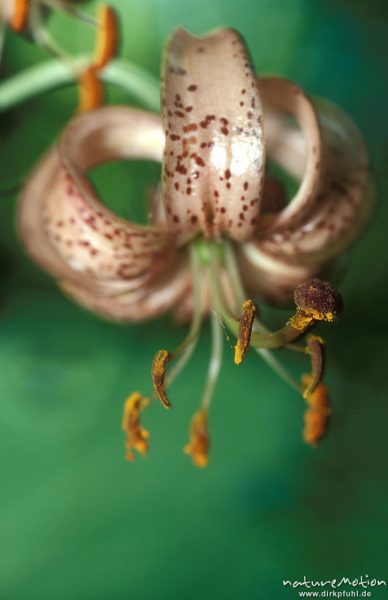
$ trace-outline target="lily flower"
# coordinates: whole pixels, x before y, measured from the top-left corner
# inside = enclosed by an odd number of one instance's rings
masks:
[[[319,321],[332,322],[342,311],[341,297],[331,285],[319,278],[359,235],[371,211],[372,195],[368,180],[368,162],[358,129],[340,109],[327,101],[310,99],[297,84],[280,77],[256,78],[243,40],[236,31],[224,28],[200,39],[179,28],[166,45],[162,73],[162,117],[140,110],[115,106],[101,108],[75,118],[27,181],[20,201],[19,233],[28,253],[41,267],[55,277],[68,295],[93,312],[118,322],[139,322],[173,311],[179,320],[192,322],[187,337],[176,350],[158,350],[152,364],[153,400],[158,398],[167,409],[172,405],[166,391],[193,353],[204,316],[210,314],[213,338],[210,361],[200,409],[192,421],[187,451],[197,466],[207,465],[209,444],[208,413],[221,362],[224,328],[236,336],[235,363],[240,364],[249,348],[253,348],[312,405],[322,405],[315,399],[322,397],[323,341],[307,332]],[[89,181],[87,172],[102,163],[123,158],[162,161],[162,190],[155,191],[149,225],[141,226],[118,217],[102,203]],[[144,454],[149,442],[139,424],[141,397],[137,392],[126,406],[125,418],[129,458],[134,447]],[[279,331],[271,332],[261,323],[257,300],[268,300],[283,306],[295,298],[296,312]],[[310,356],[311,372],[299,385],[271,352],[278,348],[287,348]],[[296,193],[290,198],[280,181],[270,176],[265,165],[274,164],[298,184]],[[321,417],[319,432],[304,437],[314,444],[325,428]],[[305,336],[305,344],[295,343]]]
[[[79,112],[85,112],[103,104],[103,88],[99,74],[116,54],[118,42],[118,26],[114,9],[108,5],[100,5],[96,19],[81,11],[75,5],[77,0],[2,0],[0,4],[0,23],[3,27],[6,23],[13,31],[25,35],[68,66],[79,86],[80,99],[79,104]],[[62,49],[53,39],[45,27],[45,14],[48,9],[60,10],[94,27],[96,31],[95,47],[93,56],[84,64],[79,64]]]

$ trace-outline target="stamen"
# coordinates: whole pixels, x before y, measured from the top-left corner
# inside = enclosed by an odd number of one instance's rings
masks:
[[[199,335],[202,318],[201,291],[201,287],[202,271],[196,246],[195,244],[191,244],[189,248],[193,291],[193,314],[190,329],[188,335],[176,350],[172,354],[166,350],[159,350],[154,358],[152,365],[152,378],[155,394],[166,408],[171,408],[171,404],[167,396],[166,389],[176,378],[186,365],[193,353],[197,343]],[[166,375],[167,364],[173,360],[176,361],[168,375]]]
[[[238,302],[243,303],[246,298],[246,294],[243,286],[232,246],[230,242],[224,240],[224,248],[225,264],[231,285],[231,289],[235,294]],[[256,351],[271,368],[291,387],[300,394],[300,385],[270,350],[262,347],[256,347],[252,344]],[[261,322],[256,313],[253,325],[255,335],[259,332],[269,334],[268,330]],[[288,344],[285,346],[289,349],[296,350],[300,352],[305,351],[294,344]],[[234,333],[233,320],[224,320],[230,330]]]
[[[92,65],[83,71],[79,76],[78,80],[79,86],[79,99],[78,112],[87,112],[101,106],[103,102],[103,87],[96,70]]]
[[[70,0],[41,0],[44,4],[52,9],[61,10],[69,15],[74,17],[79,20],[85,23],[94,27],[98,26],[95,18],[87,13],[86,13],[73,4],[68,1]]]
[[[146,407],[149,403],[148,399],[143,397],[139,392],[134,392],[129,396],[125,402],[122,423],[122,429],[127,434],[126,447],[126,459],[132,462],[135,458],[133,449],[137,450],[143,456],[147,453],[149,444],[148,445],[149,432],[142,427],[140,421],[140,414]]]
[[[27,24],[29,10],[30,0],[14,0],[14,13],[10,25],[15,32],[19,32],[23,30]]]
[[[189,248],[193,295],[193,314],[190,329],[187,337],[174,353],[175,362],[166,378],[166,386],[170,385],[184,368],[190,359],[195,349],[199,336],[202,319],[202,302],[201,298],[202,284],[202,278],[203,276],[198,249],[194,242]]]
[[[230,241],[224,240],[224,247],[225,265],[231,286],[231,288],[236,296],[238,304],[243,304],[247,297],[241,278],[234,251]],[[255,329],[259,331],[268,332],[268,329],[261,323],[258,312],[256,311],[254,322]]]
[[[202,398],[202,407],[194,416],[191,423],[190,432],[190,438],[191,442],[184,448],[185,453],[192,454],[193,462],[197,467],[204,467],[208,465],[209,438],[207,424],[207,416],[214,393],[215,386],[217,382],[222,363],[223,337],[223,331],[218,318],[217,314],[211,311],[211,323],[212,339],[211,356],[208,369],[206,381]],[[212,274],[209,268],[207,275],[209,280],[209,285],[212,279]]]
[[[253,332],[251,338],[251,343],[254,347],[273,348],[289,347],[290,343],[297,339],[310,327],[318,321],[332,321],[342,312],[342,300],[339,294],[330,283],[319,279],[311,279],[299,285],[295,290],[294,297],[297,308],[295,315],[291,317],[284,327],[276,332],[268,333],[259,333]]]
[[[165,381],[166,368],[168,363],[172,357],[171,353],[166,350],[159,350],[156,354],[153,360],[151,372],[154,391],[157,397],[161,402],[165,408],[169,409],[171,408],[171,404],[167,397]]]
[[[272,351],[264,348],[255,348],[255,350],[263,359],[275,372],[279,377],[299,394],[300,392],[300,386],[296,379],[295,379],[284,365],[280,362]]]
[[[118,42],[118,24],[116,14],[112,7],[107,5],[103,5],[99,8],[98,23],[95,52],[94,57],[93,64],[96,69],[100,70],[104,68],[116,54]]]
[[[242,362],[249,347],[253,323],[256,313],[256,307],[252,300],[246,300],[243,305],[242,312],[239,323],[239,331],[237,343],[235,347],[235,355],[234,360],[235,364],[239,364]]]
[[[205,410],[209,410],[215,387],[221,367],[222,363],[223,339],[223,331],[220,325],[217,315],[211,312],[211,325],[212,339],[211,356],[208,369],[207,376],[202,399],[202,406]]]
[[[71,73],[73,73],[74,78],[78,78],[78,71],[75,65],[74,59],[70,56],[59,46],[58,46],[45,27],[42,12],[42,8],[39,2],[33,2],[30,4],[29,15],[29,31],[31,34],[35,43],[43,48],[55,58],[64,63],[68,68]]]
[[[207,411],[204,409],[200,409],[194,416],[191,422],[190,431],[190,442],[185,446],[184,451],[187,454],[191,454],[193,463],[196,467],[205,468],[208,464],[208,456],[210,444],[210,441],[208,433],[207,420]]]
[[[324,321],[331,322],[343,311],[343,304],[341,296],[329,282],[315,278],[306,281],[296,287],[294,294],[294,299],[297,309],[295,316],[290,319],[290,323],[295,329],[304,331],[313,321]]]
[[[306,398],[308,406],[304,418],[304,429],[303,433],[304,441],[311,445],[316,445],[319,440],[324,436],[326,432],[328,419],[332,412],[329,403],[329,397],[328,388],[323,383],[319,383],[315,390],[306,397],[305,394],[306,389],[311,386],[312,376],[310,375],[304,375],[302,378],[302,389],[304,390],[303,394]]]
[[[224,245],[225,264],[228,276],[231,284],[231,288],[235,293],[239,303],[243,303],[247,296],[242,283],[240,274],[232,245],[229,241],[225,240]],[[270,333],[270,331],[261,321],[257,312],[254,319],[253,328],[255,332]],[[261,352],[262,348],[255,348],[270,365],[273,366],[274,361],[278,363],[282,370],[284,370],[273,354],[266,350],[264,353]],[[290,350],[304,353],[304,348],[296,344],[290,343],[283,346]],[[293,381],[292,387],[296,386],[299,390],[299,385],[294,379]]]
[[[323,372],[323,346],[324,342],[322,338],[311,334],[306,337],[307,347],[306,351],[310,354],[312,371],[309,377],[309,382],[303,392],[303,397],[306,399],[315,391],[321,380]]]

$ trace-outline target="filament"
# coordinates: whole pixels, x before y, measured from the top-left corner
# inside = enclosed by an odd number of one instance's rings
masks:
[[[64,12],[72,16],[89,25],[97,26],[97,19],[90,15],[82,11],[78,8],[67,1],[63,0],[41,0],[41,3],[52,9],[62,10]]]
[[[201,285],[202,273],[198,252],[195,246],[192,243],[189,248],[191,275],[192,273],[193,297],[193,314],[191,322],[190,329],[186,338],[173,354],[176,359],[166,378],[166,386],[170,386],[184,368],[190,359],[196,347],[199,336],[201,326],[202,318],[201,291],[202,287]]]
[[[225,241],[224,245],[225,251],[225,264],[232,289],[235,293],[241,306],[247,298],[241,279],[236,260],[230,241]],[[301,389],[299,384],[271,351],[265,348],[254,348],[255,350],[274,371],[290,386],[299,393]],[[269,333],[269,331],[256,316],[253,327],[261,333]],[[287,348],[302,352],[305,350],[298,346],[289,344]]]
[[[219,323],[217,315],[212,312],[210,317],[211,323],[212,344],[211,347],[211,355],[201,404],[204,410],[208,411],[210,406],[221,367],[222,362],[223,340],[223,334],[222,329]]]
[[[75,79],[77,75],[77,71],[75,67],[75,61],[59,46],[55,43],[51,36],[47,31],[44,26],[40,9],[39,4],[32,3],[30,9],[30,25],[31,33],[35,42],[42,47],[55,58],[61,60],[69,69]]]

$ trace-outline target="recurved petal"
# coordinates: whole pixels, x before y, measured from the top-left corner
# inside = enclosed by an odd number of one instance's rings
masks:
[[[118,158],[145,158],[160,161],[163,147],[163,134],[159,118],[151,114],[122,107],[108,107],[77,117],[65,130],[58,143],[38,166],[28,181],[22,193],[19,210],[19,232],[28,252],[41,266],[55,277],[85,287],[107,289],[112,291],[131,290],[154,276],[164,265],[172,249],[171,237],[162,228],[138,226],[116,216],[99,200],[86,176],[87,170],[101,163]]]
[[[229,29],[218,30],[204,38],[194,37],[180,28],[173,35],[167,46],[163,69],[163,120],[166,136],[163,169],[163,190],[167,216],[171,228],[177,235],[181,244],[201,230],[208,237],[218,237],[224,232],[233,239],[241,241],[251,238],[256,227],[262,193],[264,166],[264,154],[262,124],[262,110],[256,81],[244,42],[236,31]]]
[[[257,80],[263,105],[265,129],[265,140],[267,156],[300,182],[300,186],[296,194],[284,208],[275,215],[261,215],[259,229],[264,230],[268,229],[273,230],[299,222],[313,206],[315,197],[319,190],[324,176],[323,165],[323,145],[321,127],[318,115],[314,105],[302,89],[289,80],[279,77],[264,77]]]
[[[241,276],[246,290],[249,297],[258,298],[279,306],[293,304],[293,294],[296,287],[302,282],[321,274],[322,264],[308,264],[302,261],[298,262],[291,262],[264,252],[259,244],[249,243],[236,248],[236,255],[238,259]]]
[[[112,294],[111,290],[89,289],[68,281],[62,282],[61,286],[68,295],[89,310],[113,321],[122,322],[133,322],[144,321],[158,316],[168,311],[179,304],[183,298],[189,294],[192,285],[191,276],[185,256],[180,256],[169,263],[164,271],[151,281],[135,290],[117,294]]]
[[[0,21],[4,21],[9,24],[13,17],[15,10],[15,0],[2,0],[0,3]]]
[[[361,136],[352,122],[339,108],[328,102],[314,101],[312,108],[320,125],[311,135],[302,128],[298,130],[286,121],[282,122],[278,114],[276,121],[270,119],[266,132],[268,155],[292,175],[302,180],[299,191],[286,208],[273,215],[268,215],[267,229],[261,232],[252,244],[261,256],[267,256],[268,260],[309,266],[318,273],[324,263],[346,248],[357,236],[371,213],[373,195],[368,180],[367,158]],[[265,108],[267,117],[272,96],[272,79],[266,82]],[[294,90],[295,96],[303,97],[290,82],[285,82],[285,89]],[[276,99],[280,83],[276,78],[273,95]],[[319,139],[314,137],[318,131]]]

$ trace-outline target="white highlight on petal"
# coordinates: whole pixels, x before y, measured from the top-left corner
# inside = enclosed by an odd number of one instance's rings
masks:
[[[212,164],[217,170],[224,171],[227,163],[227,155],[226,150],[224,146],[214,145],[211,151],[210,159]]]

